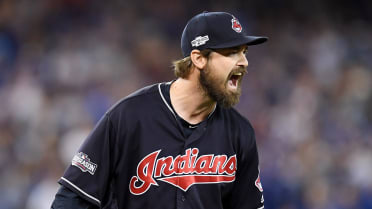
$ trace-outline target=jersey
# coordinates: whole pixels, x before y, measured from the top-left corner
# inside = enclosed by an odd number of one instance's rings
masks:
[[[121,100],[106,112],[74,156],[70,165],[58,182],[73,191],[86,200],[102,208],[150,209],[200,209],[245,208],[250,209],[263,208],[263,192],[259,176],[259,163],[254,131],[250,123],[233,108],[226,109],[217,105],[209,117],[200,123],[190,135],[183,134],[182,128],[170,104],[165,98],[162,88],[167,83],[161,83],[146,87]]]

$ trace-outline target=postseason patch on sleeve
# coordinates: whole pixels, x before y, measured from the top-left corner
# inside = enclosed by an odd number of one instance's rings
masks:
[[[73,157],[71,165],[78,167],[82,172],[89,172],[93,176],[97,168],[97,164],[94,163],[90,161],[90,159],[87,154],[83,153],[84,152],[79,152]]]

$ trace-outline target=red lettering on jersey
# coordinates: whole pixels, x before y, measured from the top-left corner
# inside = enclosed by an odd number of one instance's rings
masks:
[[[145,193],[149,188],[152,184],[157,185],[156,181],[153,178],[153,173],[155,161],[157,157],[160,152],[160,150],[158,150],[148,155],[142,160],[140,162],[137,168],[137,176],[133,176],[131,179],[130,184],[130,192],[133,194],[139,195]],[[139,181],[143,182],[142,183],[141,185],[137,187],[135,183]]]
[[[219,155],[221,156],[216,156],[213,161],[213,165],[211,169],[212,174],[213,173],[217,173],[222,174],[224,171],[223,166],[226,161],[227,157],[226,155]]]
[[[157,159],[157,157],[161,150],[156,151],[148,155],[139,162],[137,169],[137,175],[132,177],[130,183],[129,187],[131,194],[140,195],[144,193],[153,185],[159,186],[154,179],[157,179],[177,187],[185,191],[194,184],[199,184],[222,183],[233,182],[235,179],[235,174],[237,167],[236,163],[237,161],[235,154],[228,159],[226,155],[220,155],[216,156],[212,154],[198,157],[199,150],[196,148],[186,150],[184,155],[179,155],[174,158],[172,156],[164,157]]]
[[[188,174],[192,173],[194,169],[193,168],[193,162],[191,165],[191,149],[187,149],[186,152],[186,154],[182,156],[181,157],[179,161],[179,169],[178,173],[184,174]]]
[[[197,159],[195,169],[196,172],[201,174],[202,173],[208,174],[211,170],[210,165],[214,155],[205,155],[203,156],[199,156],[201,157]]]
[[[160,177],[162,173],[163,174],[166,176],[168,176],[172,174],[172,172],[170,168],[172,166],[173,162],[173,157],[169,156],[170,157],[162,158],[158,159],[157,162],[155,174],[155,177]]]
[[[225,172],[230,175],[234,174],[236,170],[236,156],[234,155],[235,156],[231,156],[225,165],[224,164],[223,172]]]

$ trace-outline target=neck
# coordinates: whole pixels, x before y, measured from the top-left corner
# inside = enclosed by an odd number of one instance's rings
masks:
[[[174,108],[178,115],[191,124],[195,124],[200,122],[207,118],[210,113],[215,109],[216,102],[211,99],[200,86],[197,76],[193,75],[186,79],[180,78],[173,82],[170,89],[170,96],[173,108]]]

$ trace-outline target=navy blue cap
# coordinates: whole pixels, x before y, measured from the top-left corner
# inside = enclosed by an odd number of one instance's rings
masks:
[[[197,15],[190,19],[184,29],[181,39],[181,46],[182,52],[184,57],[190,56],[191,51],[195,49],[201,50],[206,49],[217,49],[228,48],[243,45],[254,45],[263,43],[269,39],[266,37],[252,36],[248,36],[246,32],[242,26],[239,22],[237,18],[230,14],[225,12],[204,12]]]

